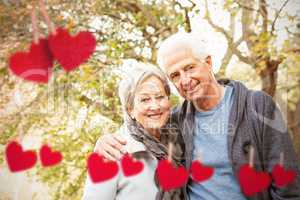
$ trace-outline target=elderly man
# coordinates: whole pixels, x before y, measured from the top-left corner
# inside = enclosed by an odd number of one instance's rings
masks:
[[[281,114],[271,97],[263,92],[250,90],[241,83],[236,81],[229,81],[217,82],[212,69],[212,59],[206,48],[206,44],[194,35],[190,33],[176,33],[163,41],[158,51],[158,64],[165,72],[185,100],[181,105],[173,109],[172,122],[180,128],[185,150],[185,165],[188,170],[193,160],[200,159],[205,164],[214,168],[214,174],[210,180],[200,183],[189,181],[186,189],[189,199],[231,199],[235,200],[246,199],[259,199],[263,200],[272,199],[287,199],[300,200],[300,170],[298,160]],[[273,182],[268,190],[262,191],[248,198],[242,191],[238,179],[238,173],[241,166],[249,162],[250,147],[254,149],[255,154],[253,162],[254,168],[258,171],[271,172],[274,166],[279,163],[281,152],[284,156],[284,167],[296,171],[296,178],[290,185],[280,188]],[[111,159],[120,157],[122,150],[122,146],[126,141],[119,137],[110,135],[104,137],[97,142],[96,150],[103,154],[106,158]]]

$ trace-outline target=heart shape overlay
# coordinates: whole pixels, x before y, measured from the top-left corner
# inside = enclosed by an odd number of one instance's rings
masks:
[[[172,189],[180,188],[181,187],[186,184],[188,180],[189,174],[186,169],[182,166],[181,166],[177,168],[176,167],[172,165],[172,163],[167,160],[160,160],[158,164],[156,175],[159,183],[163,190],[168,191]]]
[[[214,168],[202,165],[202,163],[198,161],[193,161],[190,170],[190,172],[193,180],[198,183],[205,181],[211,178],[214,173]]]
[[[242,190],[246,196],[252,196],[255,194],[267,189],[270,186],[271,182],[271,178],[268,173],[264,172],[256,172],[254,168],[250,167],[250,165],[249,164],[245,164],[240,167],[239,174],[239,180]]]
[[[53,65],[53,58],[51,53],[48,47],[48,43],[47,39],[39,39],[38,44],[32,43],[31,44],[29,52],[17,52],[10,56],[9,63],[9,67],[12,72],[16,75],[26,80],[35,82],[40,83],[47,83],[51,74],[51,69]]]
[[[13,141],[9,143],[6,148],[6,157],[9,168],[11,172],[17,172],[21,171],[26,170],[33,167],[36,164],[37,160],[37,156],[35,151],[27,150],[29,151],[23,151],[23,149],[21,145],[17,142],[15,141]]]
[[[43,145],[40,150],[40,157],[42,165],[42,166],[47,167],[56,165],[60,163],[62,159],[62,154],[60,152],[56,151],[52,151],[50,147],[47,145]]]
[[[125,154],[122,158],[121,163],[122,169],[125,177],[136,175],[140,173],[144,168],[144,166],[142,162],[140,161],[135,161],[129,154]]]
[[[51,51],[53,55],[58,61],[64,69],[64,70],[68,72],[72,70],[77,68],[80,64],[84,63],[93,53],[96,47],[96,40],[93,34],[87,31],[82,31],[75,35],[76,36],[71,36],[67,30],[62,28],[58,28],[55,35],[50,35],[48,41],[49,39],[49,46]]]
[[[92,181],[95,183],[106,181],[112,178],[117,175],[119,169],[117,163],[112,161],[104,161],[102,156],[96,153],[92,153],[89,157],[87,162],[88,172]]]
[[[285,170],[284,167],[279,164],[278,164],[274,166],[272,170],[272,176],[274,180],[277,187],[283,187],[287,185],[288,185],[294,181],[296,176],[296,172],[292,170]]]

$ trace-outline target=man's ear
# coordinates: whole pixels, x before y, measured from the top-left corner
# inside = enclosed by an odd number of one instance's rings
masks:
[[[209,55],[205,58],[205,62],[212,67],[212,59],[210,55]]]

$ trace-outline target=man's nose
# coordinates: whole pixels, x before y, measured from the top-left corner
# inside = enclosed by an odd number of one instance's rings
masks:
[[[187,88],[191,85],[190,84],[191,79],[184,73],[181,74],[180,83],[182,88],[185,89],[189,89]]]

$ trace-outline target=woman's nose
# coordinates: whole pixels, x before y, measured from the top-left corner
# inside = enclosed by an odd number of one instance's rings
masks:
[[[153,99],[150,104],[149,107],[150,110],[155,110],[153,111],[160,109],[160,107],[159,102],[155,99]]]

